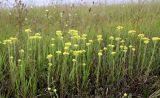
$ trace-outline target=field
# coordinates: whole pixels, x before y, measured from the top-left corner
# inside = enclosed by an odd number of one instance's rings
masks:
[[[160,3],[135,4],[104,5],[86,6],[87,5],[75,6],[61,5],[42,7],[32,7],[34,8],[27,7],[20,2],[17,2],[17,6],[11,9],[7,9],[1,8],[0,11],[0,98],[93,98],[160,98],[160,12]]]

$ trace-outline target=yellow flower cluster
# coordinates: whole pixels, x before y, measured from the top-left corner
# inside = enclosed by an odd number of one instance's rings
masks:
[[[117,30],[121,30],[125,27],[121,26],[117,26],[116,28]]]
[[[152,40],[155,42],[160,41],[160,37],[152,37]]]
[[[97,35],[97,39],[99,43],[103,40],[102,35]]]
[[[99,50],[98,55],[100,58],[102,55],[102,50]]]
[[[56,35],[60,37],[62,37],[62,31],[56,31]]]
[[[41,37],[40,33],[35,33],[35,35],[33,36],[29,36],[29,39],[32,40],[37,40],[35,39],[39,40],[42,39],[42,35]]]
[[[77,30],[73,30],[73,28],[71,31],[70,29],[68,33],[74,36],[77,35],[78,35],[78,31]]]
[[[138,37],[140,38],[142,38],[146,35],[142,34],[139,34]]]
[[[9,44],[15,43],[18,39],[15,37],[11,37],[8,39],[3,41],[3,43],[4,45]]]
[[[26,29],[25,30],[26,33],[31,33],[32,32],[30,28]]]
[[[137,32],[135,30],[132,30],[128,31],[128,34],[135,34]]]
[[[144,38],[140,38],[143,40],[144,44],[148,45],[146,44],[148,44],[150,39],[146,37],[142,37]]]
[[[73,51],[73,55],[76,56],[78,56],[84,52],[83,50],[79,50],[77,51]]]
[[[47,59],[50,60],[53,56],[54,55],[51,54],[47,55]]]
[[[115,37],[111,36],[110,35],[109,40],[113,40],[112,41],[115,39],[113,38]]]

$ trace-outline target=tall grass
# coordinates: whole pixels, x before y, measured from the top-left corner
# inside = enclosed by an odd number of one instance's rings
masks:
[[[120,97],[125,98],[135,97],[139,96],[144,97],[148,97],[157,94],[159,86],[159,68],[160,60],[159,62],[160,49],[159,16],[159,4],[131,5],[94,6],[90,7],[86,6],[77,6],[73,7],[65,6],[45,7],[26,8],[19,11],[27,11],[27,13],[21,13],[23,17],[20,16],[22,20],[16,19],[16,10],[10,10],[2,9],[0,12],[0,21],[1,19],[0,28],[0,55],[0,83],[2,86],[0,91],[2,96],[19,98],[38,97],[51,97],[55,98],[62,97],[90,96],[113,97]]]

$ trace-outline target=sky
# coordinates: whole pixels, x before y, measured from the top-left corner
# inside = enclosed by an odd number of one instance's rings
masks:
[[[36,6],[48,5],[52,3],[55,4],[70,4],[74,3],[79,4],[85,4],[83,3],[88,4],[92,4],[93,1],[96,3],[103,3],[112,4],[116,4],[123,3],[131,1],[129,0],[21,0],[28,5],[38,5]],[[0,0],[1,3],[3,1],[3,5],[4,4],[6,5],[9,6],[13,5],[15,0],[4,0]],[[136,1],[138,0],[134,0],[132,1]]]

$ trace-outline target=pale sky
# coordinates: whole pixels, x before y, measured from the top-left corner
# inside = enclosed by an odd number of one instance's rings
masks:
[[[99,4],[99,2],[102,3],[112,4],[123,3],[131,1],[129,0],[22,0],[23,2],[29,5],[40,5],[38,6],[44,5],[48,5],[52,3],[55,4],[70,4],[75,3],[80,4],[84,4],[84,1],[86,4],[90,4],[94,1],[96,5],[97,1]],[[10,6],[15,3],[13,2],[16,0],[0,0],[0,2],[4,2],[4,4],[8,5],[6,6]],[[136,1],[138,0],[134,0],[132,1]]]

